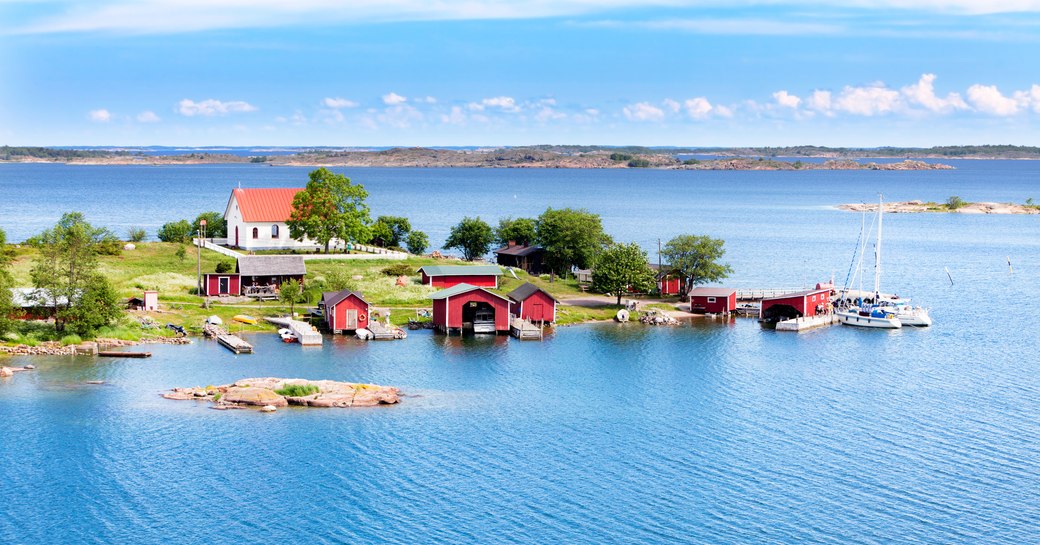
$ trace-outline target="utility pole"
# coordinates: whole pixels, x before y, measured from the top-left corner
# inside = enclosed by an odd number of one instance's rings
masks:
[[[204,293],[202,284],[201,269],[201,252],[205,235],[205,231],[207,223],[206,219],[201,219],[199,229],[197,243],[197,293],[200,297]]]

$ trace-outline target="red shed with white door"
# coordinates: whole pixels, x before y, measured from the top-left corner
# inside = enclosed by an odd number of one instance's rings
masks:
[[[531,283],[527,282],[514,290],[507,295],[510,301],[510,314],[535,323],[554,323],[556,315],[556,305],[559,301],[544,290]]]
[[[349,290],[342,290],[337,292],[324,292],[320,304],[326,326],[333,333],[347,332],[367,328],[370,320],[370,306],[360,293]]]
[[[690,311],[693,313],[709,313],[713,314],[734,312],[736,308],[736,290],[728,288],[712,287],[697,287],[690,291],[689,295],[690,299]]]

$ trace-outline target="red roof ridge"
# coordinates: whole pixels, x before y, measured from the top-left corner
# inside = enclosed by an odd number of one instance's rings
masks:
[[[292,212],[292,203],[296,194],[303,190],[303,188],[235,188],[232,195],[237,202],[244,222],[283,222],[289,219]]]

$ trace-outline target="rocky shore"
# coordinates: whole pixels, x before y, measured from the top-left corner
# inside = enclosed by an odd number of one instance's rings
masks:
[[[139,341],[103,338],[76,345],[63,345],[56,341],[43,342],[35,346],[24,345],[6,346],[0,346],[0,354],[7,354],[13,356],[62,356],[82,354],[96,354],[98,350],[141,345],[142,344],[165,344],[178,345],[191,344],[192,340],[182,337],[165,337],[158,336],[144,338]]]
[[[213,402],[216,409],[259,407],[263,410],[270,411],[291,405],[311,407],[330,407],[334,408],[363,407],[399,403],[400,393],[398,388],[378,385],[321,380],[291,379],[265,377],[243,379],[231,384],[219,386],[176,388],[162,395],[165,399],[178,400],[203,400]]]
[[[972,214],[1029,215],[1040,214],[1040,208],[1034,206],[1009,203],[981,202],[967,203],[956,208],[952,208],[945,204],[915,200],[911,201],[884,203],[884,209],[886,213],[928,213],[932,212],[947,213]],[[837,207],[842,210],[857,212],[875,212],[878,208],[878,204],[861,203],[857,204],[842,204]]]

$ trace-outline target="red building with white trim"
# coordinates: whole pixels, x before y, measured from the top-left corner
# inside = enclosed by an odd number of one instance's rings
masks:
[[[725,313],[729,313],[735,311],[737,303],[736,298],[736,290],[730,288],[712,287],[697,287],[689,292],[690,304],[690,311],[693,313],[708,313],[712,314]]]
[[[447,288],[462,284],[467,284],[472,286],[494,288],[498,288],[498,277],[502,275],[502,271],[500,267],[492,265],[476,265],[472,266],[460,265],[427,265],[418,269],[422,284],[434,287]]]
[[[510,301],[510,314],[535,323],[555,323],[557,299],[544,290],[531,283],[527,282],[514,290],[507,295]]]
[[[323,311],[323,317],[327,328],[333,333],[350,332],[367,327],[371,318],[370,306],[360,293],[349,290],[342,290],[337,292],[324,292],[319,306]]]
[[[818,285],[816,289],[780,295],[780,296],[762,299],[759,318],[767,320],[782,320],[803,317],[810,317],[826,313],[830,310],[830,300],[831,290],[829,286]]]
[[[467,284],[459,284],[441,291],[432,295],[433,305],[432,320],[439,330],[443,331],[472,329],[474,320],[477,314],[489,312],[493,314],[494,328],[497,333],[509,333],[509,300],[502,296],[491,292],[484,288]]]

